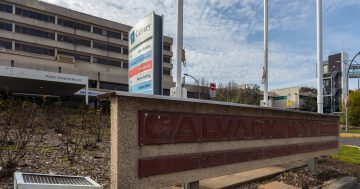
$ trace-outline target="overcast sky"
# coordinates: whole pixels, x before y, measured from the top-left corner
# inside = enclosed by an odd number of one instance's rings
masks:
[[[263,65],[263,0],[184,0],[184,43],[188,64],[182,73],[187,73],[199,78],[204,77],[210,82],[225,83],[232,80],[239,84],[246,83],[256,83],[260,85]],[[316,0],[269,0],[269,89],[296,86],[309,86],[316,87]],[[85,13],[122,23],[129,25],[133,25],[152,11],[164,15],[164,34],[176,38],[176,0],[44,0],[44,1]],[[360,0],[323,0],[324,60],[329,54],[344,51],[348,53],[351,59],[360,48]],[[351,82],[351,88],[357,87],[357,79]],[[174,55],[176,52],[174,43],[173,47]],[[175,64],[175,55],[172,60]],[[173,72],[175,77],[175,68]]]

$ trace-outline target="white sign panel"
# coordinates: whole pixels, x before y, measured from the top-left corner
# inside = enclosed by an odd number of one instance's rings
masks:
[[[68,83],[78,84],[87,85],[88,79],[88,77],[84,76],[80,76],[76,75],[59,73],[43,71],[13,67],[0,66],[0,76],[14,77],[19,78],[30,79],[39,80],[50,81]]]
[[[129,80],[129,92],[136,93],[150,94],[154,94],[153,72],[154,64],[153,56],[154,52],[153,49],[154,23],[154,13],[141,20],[138,24],[136,24],[130,32],[130,36],[129,47],[130,50],[129,55],[129,70],[128,74]]]
[[[95,96],[93,97],[103,94],[105,94],[105,92],[103,92],[92,90],[87,90],[88,96]],[[79,95],[84,96],[86,95],[86,90],[84,89],[83,89],[79,90],[79,91],[75,93],[75,95]]]

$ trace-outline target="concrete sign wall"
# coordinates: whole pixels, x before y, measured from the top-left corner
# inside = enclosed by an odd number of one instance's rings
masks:
[[[163,41],[162,36],[162,17],[153,13],[146,17],[133,27],[134,28],[130,31],[129,50],[129,70],[128,74],[129,80],[129,92],[136,93],[149,94],[153,94],[162,95],[162,47]]]
[[[158,188],[180,184],[244,171],[299,160],[325,155],[338,151],[338,135],[339,117],[335,116],[267,108],[209,101],[204,101],[185,99],[174,99],[167,97],[150,96],[120,92],[110,94],[111,104],[111,188]]]

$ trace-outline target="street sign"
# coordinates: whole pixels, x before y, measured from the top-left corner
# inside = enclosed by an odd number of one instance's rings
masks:
[[[163,30],[163,20],[162,16],[157,15],[152,13],[139,22],[130,30],[129,51],[129,69],[128,73],[129,87],[129,92],[156,95],[162,95],[162,66]]]
[[[216,83],[210,83],[210,97],[212,98],[216,97]]]

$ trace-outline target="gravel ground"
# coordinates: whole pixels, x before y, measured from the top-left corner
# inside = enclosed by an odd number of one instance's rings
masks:
[[[44,141],[40,149],[32,152],[25,156],[23,160],[17,168],[17,171],[24,172],[39,173],[50,174],[67,175],[90,176],[94,180],[106,188],[109,188],[110,180],[110,145],[109,136],[107,136],[103,142],[97,144],[99,148],[92,151],[86,150],[82,150],[81,156],[77,162],[72,165],[70,163],[66,158],[65,151],[61,143],[58,139],[58,135],[51,130],[49,133],[45,135]],[[0,189],[13,189],[13,176],[8,178],[0,178]]]

